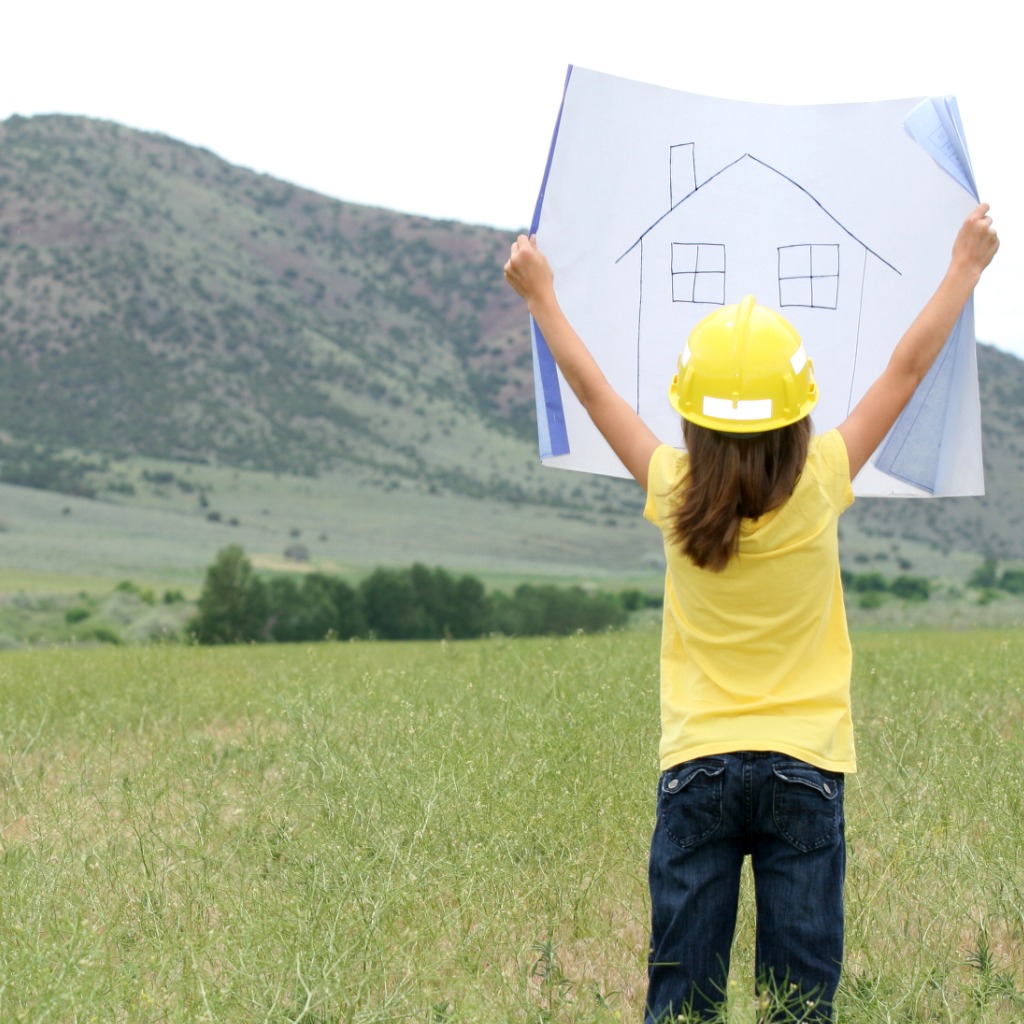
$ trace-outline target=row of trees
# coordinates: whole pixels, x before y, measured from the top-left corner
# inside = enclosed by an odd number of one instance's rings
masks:
[[[968,586],[984,590],[1001,590],[1014,594],[1024,594],[1024,570],[1011,568],[1004,570],[1000,573],[996,559],[989,557],[977,568],[973,572],[968,581]]]
[[[872,601],[865,602],[864,598],[874,595],[890,594],[903,600],[922,601],[928,600],[931,596],[932,584],[926,577],[905,575],[889,578],[878,572],[854,574],[845,570],[841,572],[844,589],[848,594],[853,593],[861,595],[861,606],[870,605]]]
[[[240,546],[224,548],[208,570],[190,631],[200,643],[294,642],[373,637],[385,640],[468,638],[495,633],[512,636],[563,635],[578,631],[595,632],[624,625],[630,612],[660,604],[660,598],[632,589],[618,594],[586,592],[582,588],[523,584],[510,594],[486,591],[482,581],[470,575],[455,577],[444,570],[417,564],[407,569],[378,569],[356,586],[322,573],[264,578],[257,574]],[[907,601],[928,601],[933,587],[928,579],[917,575],[889,578],[877,572],[857,574],[842,571],[844,589],[863,608],[879,607],[888,596]],[[985,562],[967,584],[1024,593],[1024,572],[1015,569],[998,574],[993,563]]]
[[[223,549],[208,570],[190,631],[200,643],[290,642],[373,637],[386,640],[468,638],[494,633],[517,635],[567,634],[578,631],[593,632],[624,625],[629,611],[644,599],[632,591],[623,596],[587,592],[579,587],[562,588],[549,585],[521,585],[511,594],[487,593],[481,581],[471,576],[454,577],[442,569],[417,564],[408,569],[378,569],[355,587],[338,578],[320,573],[307,574],[299,581],[289,576],[259,577],[242,548],[236,545]]]

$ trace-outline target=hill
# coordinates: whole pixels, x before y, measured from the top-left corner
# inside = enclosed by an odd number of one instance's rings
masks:
[[[359,564],[387,549],[469,568],[499,560],[510,567],[592,565],[601,528],[618,523],[622,540],[643,529],[635,488],[627,482],[542,470],[535,456],[532,377],[525,317],[499,275],[509,238],[490,228],[421,218],[345,203],[230,165],[211,153],[167,138],[89,119],[57,116],[9,119],[0,126],[0,481],[190,516],[189,534],[223,530],[224,478],[197,484],[186,473],[226,468],[272,479],[333,481],[364,527],[333,541],[329,558]],[[905,561],[908,544],[920,569],[922,552],[1024,558],[1020,525],[1024,362],[982,345],[980,354],[989,496],[979,501],[859,502],[843,522],[854,558]],[[615,548],[624,565],[637,556],[632,539]],[[367,542],[366,529],[390,531],[376,546]],[[245,507],[229,518],[254,522]],[[58,529],[66,503],[52,515]]]
[[[449,489],[471,489],[487,477],[450,438],[480,434],[527,437],[533,398],[521,310],[496,271],[507,243],[500,232],[341,203],[230,165],[209,153],[165,138],[81,118],[54,116],[7,120],[0,129],[0,331],[3,373],[0,383],[0,428],[13,438],[58,448],[69,445],[115,456],[138,455],[303,473],[353,462],[430,479]]]

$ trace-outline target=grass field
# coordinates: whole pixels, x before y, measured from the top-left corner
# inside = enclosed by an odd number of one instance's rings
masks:
[[[4,652],[0,657],[0,808],[0,1020],[7,1022],[269,1022],[637,1022],[641,1015],[646,934],[645,862],[656,774],[656,641],[650,632],[556,640],[208,649],[165,647]],[[980,632],[858,635],[855,686],[861,772],[848,780],[848,961],[837,1012],[841,1022],[1017,1022],[1024,1017],[1024,820],[1020,738],[1024,729],[1023,634]],[[745,902],[738,934],[731,1021],[752,1024],[750,901]]]

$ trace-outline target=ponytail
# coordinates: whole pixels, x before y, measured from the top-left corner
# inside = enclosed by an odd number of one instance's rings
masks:
[[[806,416],[796,422],[754,437],[715,431],[684,420],[683,427],[689,458],[688,469],[672,494],[676,504],[670,537],[697,566],[718,572],[724,569],[738,549],[741,520],[756,519],[783,504],[793,492],[805,464],[811,433],[810,418]]]

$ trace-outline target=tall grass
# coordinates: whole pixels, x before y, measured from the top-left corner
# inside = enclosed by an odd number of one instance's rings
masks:
[[[645,862],[652,817],[657,742],[656,641],[649,633],[556,640],[195,649],[163,648],[5,653],[0,661],[0,1020],[16,1022],[450,1022],[639,1020],[642,1010],[647,918]],[[862,772],[849,783],[848,963],[838,1008],[841,1022],[1018,1021],[1024,1014],[1024,890],[1021,768],[1017,753],[1024,715],[1020,635],[865,635],[860,643],[855,686]],[[736,1024],[751,1022],[751,901],[745,900],[737,941],[732,1013]]]

